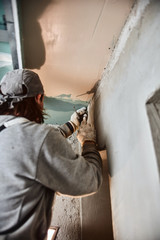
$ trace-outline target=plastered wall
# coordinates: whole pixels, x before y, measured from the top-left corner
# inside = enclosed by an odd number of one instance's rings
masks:
[[[159,68],[160,59],[160,1],[153,0],[150,4],[149,1],[137,1],[137,6],[132,13],[129,23],[137,22],[134,27],[128,29],[129,33],[124,31],[123,39],[129,37],[120,55],[113,68],[109,65],[104,73],[97,93],[96,104],[97,111],[95,117],[97,121],[98,136],[99,146],[102,147],[106,146],[108,155],[110,180],[111,200],[114,238],[114,240],[160,240],[160,191],[159,170],[153,142],[149,120],[146,109],[146,103],[156,90],[160,89],[160,66]],[[137,17],[140,9],[142,10],[145,5],[145,10],[141,12],[141,18]],[[139,21],[136,22],[136,16]]]

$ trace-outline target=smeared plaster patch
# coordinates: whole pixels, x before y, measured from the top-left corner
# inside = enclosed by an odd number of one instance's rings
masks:
[[[91,89],[86,92],[76,96],[77,97],[83,96],[84,95],[88,95],[86,94],[90,95],[88,94],[94,94],[96,92],[100,82],[100,80],[99,80],[97,81],[96,81],[94,85]]]

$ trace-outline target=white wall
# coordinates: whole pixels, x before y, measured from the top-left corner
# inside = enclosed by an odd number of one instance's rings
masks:
[[[108,68],[103,76],[97,95],[96,113],[99,147],[106,145],[108,153],[110,178],[111,198],[114,238],[117,240],[160,240],[160,191],[159,172],[148,118],[146,110],[146,102],[160,86],[160,2],[153,0],[146,8],[136,26],[132,31],[122,52],[117,62],[112,70],[108,75]],[[134,12],[130,22],[134,18],[138,11],[138,9]],[[143,3],[148,1],[137,1]]]

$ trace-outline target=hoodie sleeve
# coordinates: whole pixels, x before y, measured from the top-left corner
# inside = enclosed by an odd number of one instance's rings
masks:
[[[78,155],[72,150],[71,146],[65,138],[60,134],[58,130],[50,130],[43,143],[40,151],[38,160],[36,178],[37,181],[56,192],[67,195],[74,196],[81,196],[92,193],[96,192],[99,188],[102,182],[102,160],[99,153],[96,149],[95,144],[85,143],[82,150],[82,155]]]

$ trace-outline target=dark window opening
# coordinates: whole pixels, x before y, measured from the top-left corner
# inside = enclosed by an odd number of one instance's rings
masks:
[[[151,129],[153,141],[154,142],[154,146],[157,159],[157,163],[160,170],[160,167],[160,133],[160,90],[157,90],[154,95],[150,98],[146,105]]]

